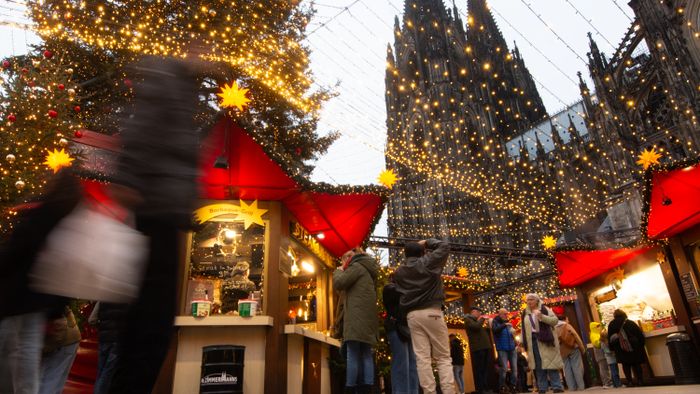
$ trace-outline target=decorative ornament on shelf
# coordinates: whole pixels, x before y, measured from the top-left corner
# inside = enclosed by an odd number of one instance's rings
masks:
[[[25,182],[20,179],[21,180],[16,181],[15,183],[15,187],[20,191],[24,189],[26,185]]]
[[[81,111],[81,107],[77,105],[75,106],[74,106],[73,110],[77,113]]]
[[[57,87],[59,90],[63,90],[65,89],[65,85],[61,83],[62,84],[58,84]]]
[[[557,242],[557,240],[551,235],[546,235],[542,240],[542,245],[545,250],[549,250],[555,247]]]
[[[648,169],[650,166],[660,164],[659,160],[662,156],[660,153],[656,152],[655,148],[653,147],[643,151],[638,157],[637,164],[642,166],[644,170]]]
[[[67,90],[67,92],[70,96],[74,96],[76,92],[75,89],[70,88],[70,89]]]
[[[15,162],[16,158],[16,156],[15,155],[10,153],[11,154],[7,154],[5,158],[7,162],[11,164]]]
[[[389,189],[392,189],[393,185],[397,182],[398,178],[397,176],[392,169],[386,169],[379,174],[378,178],[378,182],[384,186]]]
[[[67,167],[71,166],[74,159],[63,149],[59,150],[55,149],[52,151],[50,151],[46,157],[46,160],[43,164],[47,165],[56,174],[61,167]]]
[[[239,111],[243,111],[243,108],[248,105],[249,100],[246,95],[249,89],[239,87],[239,86],[235,80],[231,85],[225,85],[221,88],[221,92],[217,94],[222,100],[220,106],[224,108],[236,107]]]

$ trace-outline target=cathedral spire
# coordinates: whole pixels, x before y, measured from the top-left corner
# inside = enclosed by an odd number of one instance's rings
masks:
[[[536,145],[537,157],[540,158],[544,158],[546,154],[544,147],[541,142],[540,140],[537,132],[535,132]]]
[[[529,160],[529,154],[526,142],[525,143],[524,137],[525,136],[521,135],[519,143],[520,152],[520,157],[521,161],[525,161]]]
[[[555,147],[555,149],[564,145],[564,143],[556,127],[552,121],[551,117],[549,120],[551,128],[551,133],[552,141]]]
[[[567,130],[568,131],[570,135],[572,140],[577,140],[577,141],[581,139],[581,135],[579,133],[571,116],[571,113],[567,113],[568,118],[569,122],[569,126]]]
[[[467,4],[468,16],[468,35],[477,35],[481,37],[477,40],[485,44],[489,45],[491,50],[497,47],[501,47],[502,49],[506,49],[507,45],[500,30],[497,25],[495,20],[485,0],[468,0]]]

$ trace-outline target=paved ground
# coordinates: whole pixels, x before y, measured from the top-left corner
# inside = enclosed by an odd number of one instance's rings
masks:
[[[596,387],[585,390],[586,394],[592,393],[621,394],[630,394],[634,393],[647,394],[700,394],[700,385],[679,385],[677,386],[654,386],[635,388],[602,389],[601,387]]]

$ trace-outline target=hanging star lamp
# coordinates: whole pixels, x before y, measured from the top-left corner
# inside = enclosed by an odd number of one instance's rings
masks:
[[[659,164],[659,160],[662,156],[660,153],[656,152],[655,148],[653,147],[643,151],[638,157],[637,164],[642,166],[644,170],[648,169],[650,166]]]
[[[239,111],[243,111],[244,107],[251,101],[246,95],[248,93],[249,89],[239,87],[236,81],[229,85],[223,84],[225,85],[221,88],[221,92],[217,94],[222,100],[219,105],[223,108],[227,108],[236,107]]]
[[[74,159],[63,149],[59,150],[55,149],[47,154],[45,162],[43,163],[56,173],[63,167],[67,167],[71,166]]]
[[[546,235],[542,240],[542,245],[545,250],[553,249],[556,245],[556,240],[553,236],[549,235]]]
[[[396,174],[390,169],[388,169],[381,172],[378,177],[378,182],[389,189],[392,189],[393,185],[397,182],[398,178]]]

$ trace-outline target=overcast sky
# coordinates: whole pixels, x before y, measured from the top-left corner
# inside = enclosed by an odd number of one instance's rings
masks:
[[[317,84],[324,86],[336,86],[338,96],[330,100],[323,109],[319,131],[325,133],[334,130],[341,132],[341,137],[317,164],[312,179],[337,184],[375,184],[377,175],[384,167],[383,153],[386,131],[385,121],[384,80],[387,42],[393,43],[393,20],[395,15],[401,16],[404,0],[315,0],[317,12],[309,27],[308,46],[312,49],[311,62]],[[588,77],[584,61],[588,47],[587,32],[592,32],[601,50],[610,56],[630,25],[631,10],[624,0],[491,0],[489,4],[509,46],[515,41],[531,73],[539,84],[538,88],[549,114],[555,112],[579,99],[576,72],[581,71]],[[21,0],[0,0],[0,57],[24,53],[28,45],[38,41],[35,35],[20,28],[8,26],[7,22],[27,22],[22,13]],[[466,22],[466,0],[456,2],[464,22]],[[383,222],[376,231],[380,234],[386,232]],[[452,7],[452,0],[443,0],[447,6]]]

